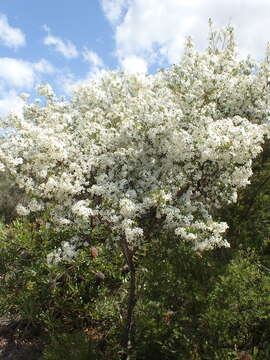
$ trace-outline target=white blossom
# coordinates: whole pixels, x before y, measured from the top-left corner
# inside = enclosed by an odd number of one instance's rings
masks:
[[[211,215],[214,209],[236,200],[237,190],[248,184],[252,171],[252,161],[261,151],[265,136],[269,136],[269,63],[267,58],[258,65],[249,59],[238,59],[230,28],[225,33],[224,48],[212,47],[201,53],[196,52],[191,42],[187,42],[185,53],[179,63],[155,75],[132,74],[109,72],[90,82],[77,88],[70,102],[55,97],[50,86],[42,85],[38,91],[49,100],[45,105],[34,103],[26,106],[22,117],[11,115],[0,144],[0,171],[7,170],[14,180],[30,196],[27,207],[19,206],[17,210],[21,216],[42,208],[49,210],[51,221],[60,226],[69,226],[83,232],[101,223],[109,225],[114,233],[116,241],[125,235],[130,246],[141,244],[147,237],[147,221],[154,219],[161,232],[174,231],[179,240],[191,241],[195,249],[208,249],[218,246],[229,246],[224,237],[227,224],[213,220]],[[54,258],[72,259],[77,248],[63,243],[60,250],[49,256],[49,262]]]
[[[71,262],[77,257],[78,253],[77,249],[81,244],[82,246],[82,242],[78,236],[73,237],[67,241],[62,241],[61,246],[58,248],[54,250],[47,255],[47,263],[49,266],[54,265],[56,265],[62,261]]]
[[[16,208],[16,210],[18,214],[19,215],[23,216],[27,216],[30,212],[30,209],[29,209],[21,204],[18,204]]]
[[[28,205],[29,209],[31,212],[40,211],[43,209],[43,203],[41,201],[37,201],[35,198],[31,200]]]
[[[37,88],[38,95],[39,95],[51,100],[54,96],[54,93],[50,85],[49,84],[45,84],[40,86]]]
[[[30,96],[30,94],[26,93],[22,93],[19,95],[22,100],[26,102]]]
[[[89,202],[84,200],[80,200],[73,205],[72,209],[73,213],[81,217],[88,217],[93,215],[94,214],[92,209],[90,208],[88,204]]]

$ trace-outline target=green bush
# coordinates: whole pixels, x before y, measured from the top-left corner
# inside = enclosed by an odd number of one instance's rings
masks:
[[[200,331],[200,316],[207,307],[207,294],[213,289],[217,276],[222,270],[222,266],[216,267],[217,263],[221,263],[220,256],[206,252],[202,254],[194,252],[189,245],[180,242],[172,235],[169,239],[161,236],[149,246],[143,261],[140,277],[140,296],[136,311],[137,337],[137,359],[163,359],[167,360],[190,359],[200,359],[199,355],[202,347],[202,335]]]
[[[123,323],[121,316],[126,290],[126,275],[122,270],[124,264],[121,256],[105,244],[105,240],[109,235],[105,228],[96,229],[90,235],[88,241],[98,252],[97,256],[92,255],[89,247],[81,247],[75,262],[63,262],[56,265],[47,265],[47,255],[64,241],[74,235],[67,231],[58,231],[47,227],[45,222],[40,219],[34,223],[17,221],[9,225],[1,225],[0,234],[0,315],[10,314],[22,320],[30,326],[42,329],[43,334],[50,334],[54,337],[61,333],[70,334],[87,331],[89,334],[93,333],[92,346],[101,347],[105,353],[110,346],[111,358],[119,351],[119,339],[121,335]]]
[[[0,219],[1,219],[5,222],[9,223],[16,218],[17,214],[16,211],[16,207],[20,201],[23,201],[25,196],[24,192],[15,184],[8,178],[8,176],[1,173],[0,182]]]
[[[263,253],[258,254],[255,250],[219,249],[211,252],[195,253],[188,244],[177,242],[173,235],[169,238],[159,235],[135,258],[138,289],[138,298],[135,310],[135,347],[134,355],[137,360],[172,360],[185,359],[189,360],[238,359],[239,352],[248,351],[257,360],[270,358],[269,338],[270,334],[270,269]],[[79,235],[66,230],[59,231],[47,225],[45,217],[31,221],[17,221],[0,227],[0,315],[12,314],[25,323],[27,327],[38,329],[45,342],[44,360],[77,359],[105,359],[116,360],[121,358],[121,344],[125,315],[129,274],[121,254],[117,252],[113,246],[109,247],[111,235],[105,227],[98,227],[89,234],[88,243],[99,252],[93,255],[88,247],[81,247],[75,262],[64,262],[48,266],[47,256],[64,241],[75,235]]]
[[[226,359],[236,350],[254,352],[254,348],[258,350],[257,359],[263,359],[270,358],[270,347],[269,343],[270,329],[270,271],[263,266],[253,251],[245,252],[241,251],[238,255],[229,265],[224,275],[222,275],[216,283],[215,287],[207,299],[208,305],[207,311],[203,314],[201,326],[204,331],[207,342],[205,349],[210,355],[205,359],[214,359],[214,353],[217,359],[227,356]]]
[[[45,347],[43,354],[42,360],[63,360],[61,359],[70,360],[93,360],[102,359],[102,354],[95,347],[85,333],[77,332],[69,334],[60,334],[54,335],[51,339],[50,343]]]
[[[243,248],[252,248],[262,255],[265,255],[268,259],[270,252],[270,214],[269,210],[270,202],[270,142],[269,140],[265,142],[263,151],[254,162],[253,167],[253,174],[250,180],[250,185],[240,191],[239,194],[237,203],[228,206],[220,211],[218,215],[222,220],[227,222],[229,226],[226,236],[233,249],[238,249],[240,245]]]

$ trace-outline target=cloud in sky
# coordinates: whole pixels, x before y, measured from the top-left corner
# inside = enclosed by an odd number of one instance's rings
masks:
[[[13,111],[21,115],[24,103],[24,102],[17,93],[14,89],[7,91],[1,92],[0,105],[0,116],[4,116],[10,112]]]
[[[37,62],[31,62],[13,58],[5,57],[0,57],[0,115],[5,115],[8,111],[13,110],[21,113],[23,104],[23,102],[19,96],[19,93],[23,90],[31,91],[37,84],[41,82],[41,75],[51,73],[55,71],[54,67],[46,60],[42,59]]]
[[[79,53],[76,47],[71,41],[67,40],[63,40],[59,37],[53,36],[51,33],[50,28],[46,25],[42,26],[46,32],[47,30],[47,35],[44,39],[43,41],[45,45],[54,47],[55,51],[59,52],[60,53],[66,58],[70,59],[71,58],[75,58],[79,56]]]
[[[76,3],[69,4],[63,20],[52,12],[58,5],[46,12],[41,12],[38,4],[33,0],[27,12],[19,6],[8,6],[6,15],[0,13],[0,44],[2,53],[0,59],[0,107],[10,103],[7,97],[13,99],[17,106],[21,103],[17,95],[21,90],[34,94],[34,88],[40,81],[44,82],[49,81],[59,94],[75,85],[85,83],[101,74],[106,69],[117,69],[135,72],[154,72],[159,68],[166,67],[178,61],[181,55],[186,37],[192,35],[197,49],[202,50],[207,46],[208,30],[208,19],[212,18],[215,27],[219,28],[230,24],[234,26],[241,55],[250,54],[258,60],[264,56],[267,41],[270,40],[269,29],[270,0],[127,0],[110,0],[88,1],[84,8],[76,8]],[[52,29],[64,27],[65,34],[70,31],[66,39],[59,33],[55,34],[47,25],[43,26],[45,33],[41,34],[38,30],[44,21],[51,25]],[[31,44],[28,40],[28,51],[20,50],[12,58],[9,51],[26,45],[24,32],[31,35]],[[36,55],[40,53],[54,63],[55,67],[45,59],[37,60]],[[10,20],[15,19],[22,20],[24,27],[16,25]],[[104,24],[104,14],[110,25]],[[68,22],[74,22],[74,27],[67,26]],[[82,17],[87,14],[91,14],[91,22],[89,17]],[[81,47],[76,47],[76,38]],[[31,22],[35,13],[35,22]],[[68,62],[64,59],[75,59]],[[67,39],[75,39],[73,43]],[[112,34],[114,41],[111,45]],[[43,48],[39,48],[42,42]],[[55,56],[57,52],[60,56]],[[54,76],[49,76],[53,72]]]
[[[31,89],[36,81],[38,81],[39,73],[49,73],[55,71],[52,65],[44,59],[42,59],[35,63],[28,62],[23,60],[5,57],[1,57],[0,60],[0,78],[1,82],[5,84],[14,88],[18,88]]]
[[[249,53],[253,56],[259,58],[263,57],[266,44],[269,39],[269,22],[270,0],[244,0],[220,0],[216,2],[209,0],[125,0],[102,0],[101,4],[105,15],[113,26],[115,39],[115,52],[121,67],[128,69],[132,59],[141,59],[133,62],[133,69],[141,70],[143,61],[145,62],[145,66],[171,64],[178,60],[182,51],[186,36],[191,35],[199,49],[203,49],[207,45],[208,25],[208,19],[212,18],[216,27],[225,26],[232,23],[235,27],[241,55],[245,55]]]
[[[101,4],[102,8],[108,19],[112,24],[116,24],[120,18],[122,14],[124,8],[129,5],[129,0],[101,0]]]
[[[58,81],[61,85],[62,90],[68,95],[71,95],[74,90],[78,86],[89,83],[92,80],[102,75],[105,70],[105,66],[103,61],[101,57],[95,52],[85,47],[82,53],[83,58],[89,65],[89,69],[84,77],[78,79],[74,74],[70,72],[60,73],[58,77]]]
[[[125,71],[130,72],[134,72],[147,73],[147,62],[144,58],[134,55],[128,55],[130,56],[126,56],[120,57],[120,62],[121,66]]]
[[[104,66],[103,61],[96,52],[93,51],[86,48],[85,48],[83,52],[83,57],[85,61],[90,62],[88,63],[94,67],[100,67]]]
[[[93,79],[100,76],[105,70],[105,66],[103,61],[101,57],[95,52],[86,48],[85,48],[83,52],[83,57],[85,61],[89,63],[89,69],[86,75],[83,79],[79,80],[78,84],[87,83]]]
[[[10,26],[7,18],[4,14],[0,14],[0,43],[8,47],[16,49],[17,48],[25,45],[26,41],[24,33],[18,28],[12,27]]]

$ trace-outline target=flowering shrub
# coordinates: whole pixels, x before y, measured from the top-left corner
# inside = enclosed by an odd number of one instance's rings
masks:
[[[47,228],[46,223],[40,219],[39,223],[24,222],[16,221],[8,225],[0,224],[0,317],[10,316],[23,323],[30,329],[38,330],[44,336],[59,334],[63,332],[71,332],[78,329],[82,334],[87,330],[92,330],[97,334],[97,338],[89,334],[89,339],[96,347],[102,340],[107,352],[108,343],[117,336],[120,328],[119,314],[121,306],[121,301],[126,286],[123,280],[127,275],[121,272],[123,260],[118,251],[111,252],[104,244],[100,243],[102,238],[106,233],[104,229],[97,229],[91,235],[91,252],[86,247],[81,247],[76,260],[76,264],[70,264],[64,257],[60,263],[48,265],[46,258],[54,247],[58,247],[61,242],[65,243],[66,239],[72,238],[72,234],[65,231],[58,231],[52,228]],[[93,245],[99,241],[98,251]],[[101,273],[104,281],[98,281]]]
[[[87,232],[97,224],[106,223],[115,234],[115,241],[125,238],[130,248],[140,246],[148,237],[147,219],[154,219],[162,232],[174,232],[180,239],[192,242],[194,248],[200,250],[229,245],[222,235],[227,227],[226,223],[214,221],[212,215],[213,209],[236,200],[238,189],[248,184],[253,160],[261,150],[264,136],[268,131],[269,101],[268,81],[269,77],[268,58],[258,65],[249,59],[242,60],[237,57],[232,30],[228,28],[222,32],[212,31],[209,47],[204,53],[197,53],[189,40],[186,45],[185,53],[178,64],[155,75],[128,74],[109,72],[85,86],[78,87],[70,101],[56,98],[49,84],[39,87],[38,94],[48,99],[45,104],[36,103],[25,105],[23,118],[14,114],[9,116],[0,147],[0,170],[12,176],[16,184],[28,194],[28,201],[17,207],[18,215],[26,215],[33,212],[46,211],[57,226],[67,226]],[[223,49],[219,44],[219,40],[223,41]]]

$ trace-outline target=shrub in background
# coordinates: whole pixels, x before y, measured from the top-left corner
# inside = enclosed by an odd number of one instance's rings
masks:
[[[53,335],[51,339],[61,339],[60,333],[65,338],[69,334],[81,332],[92,343],[92,347],[102,348],[104,356],[107,350],[117,355],[123,322],[121,318],[122,305],[125,298],[126,288],[125,275],[122,270],[124,263],[123,258],[102,243],[109,236],[105,229],[96,230],[88,240],[92,245],[78,249],[76,261],[62,261],[57,264],[48,264],[48,255],[65,241],[75,234],[68,231],[57,231],[49,227],[40,219],[34,223],[27,221],[17,221],[9,225],[1,225],[0,236],[0,312],[2,316],[9,314],[25,323],[27,327],[39,329],[48,341],[48,335]],[[98,247],[96,245],[98,237]]]
[[[270,334],[270,270],[262,265],[257,255],[252,251],[240,251],[237,256],[229,264],[226,271],[217,281],[213,290],[209,295],[207,301],[207,311],[201,316],[202,320],[201,325],[205,332],[207,342],[205,347],[210,359],[215,355],[218,360],[232,354],[235,349],[239,351],[249,351],[250,355],[257,348],[257,359],[264,359],[269,358],[270,354],[269,338]]]

